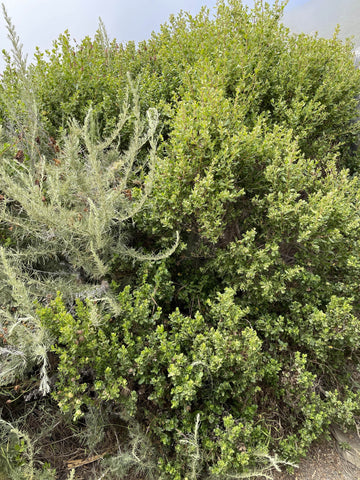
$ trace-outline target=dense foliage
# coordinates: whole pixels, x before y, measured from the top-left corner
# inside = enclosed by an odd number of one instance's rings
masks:
[[[327,432],[333,423],[353,427],[359,419],[359,336],[360,210],[357,99],[360,89],[360,72],[355,68],[351,44],[304,35],[292,35],[280,22],[284,5],[264,6],[258,1],[251,12],[237,0],[219,1],[215,17],[205,8],[195,17],[181,13],[140,45],[110,42],[102,25],[94,38],[73,45],[67,32],[58,38],[51,52],[37,52],[35,62],[26,68],[10,22],[15,54],[10,56],[1,83],[0,115],[3,123],[1,150],[1,309],[2,398],[9,403],[3,411],[4,442],[20,450],[11,463],[18,476],[31,444],[29,422],[20,417],[17,428],[9,426],[30,400],[72,427],[94,453],[105,451],[106,434],[122,446],[99,465],[106,478],[120,478],[131,472],[158,479],[243,478],[255,471],[263,474],[273,465],[303,456],[312,442]],[[41,400],[34,392],[34,376],[40,375],[40,392],[50,395]],[[37,469],[35,452],[31,452],[31,465]],[[10,472],[9,460],[2,467]]]

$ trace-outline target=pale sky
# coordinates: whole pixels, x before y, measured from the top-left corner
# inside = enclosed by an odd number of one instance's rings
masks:
[[[296,6],[285,15],[284,22],[295,32],[313,33],[317,30],[321,36],[330,37],[333,33],[336,25],[340,24],[340,37],[343,38],[353,36],[356,47],[360,47],[360,0],[308,0],[300,6]]]
[[[68,28],[72,38],[79,42],[87,35],[92,37],[97,29],[99,16],[103,20],[110,38],[125,43],[130,40],[139,41],[149,38],[152,31],[158,31],[161,24],[165,22],[172,13],[176,14],[181,10],[196,14],[204,4],[211,9],[215,8],[217,0],[3,0],[8,13],[14,25],[30,61],[37,45],[43,51],[51,48],[53,41]],[[341,24],[343,28],[343,36],[356,35],[356,45],[360,46],[360,0],[289,0],[285,12],[284,21],[293,31],[311,33],[318,30],[320,35],[331,36],[337,23]],[[7,38],[4,21],[0,11],[0,49],[10,50],[10,43]],[[249,5],[253,5],[253,0],[242,0]],[[0,56],[0,69],[4,66]],[[271,4],[276,0],[270,0]]]

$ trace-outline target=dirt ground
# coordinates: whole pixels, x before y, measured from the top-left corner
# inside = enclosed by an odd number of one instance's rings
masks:
[[[315,444],[311,449],[307,457],[299,463],[299,468],[296,468],[294,474],[291,475],[284,472],[280,473],[274,472],[274,480],[360,480],[360,470],[353,465],[342,458],[339,454],[337,450],[335,441],[331,442]]]

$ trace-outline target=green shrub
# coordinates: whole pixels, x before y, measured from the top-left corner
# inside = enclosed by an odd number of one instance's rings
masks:
[[[8,121],[0,166],[3,194],[1,214],[2,224],[3,305],[2,348],[6,360],[16,358],[24,376],[42,358],[43,392],[48,369],[57,382],[52,394],[63,414],[90,430],[85,416],[105,409],[127,425],[130,433],[124,440],[127,448],[104,463],[104,472],[117,478],[132,470],[154,479],[243,478],[279,462],[277,455],[293,462],[335,422],[349,427],[358,421],[360,393],[358,389],[359,339],[360,207],[357,103],[360,81],[349,43],[291,34],[280,22],[283,6],[268,7],[259,2],[251,12],[236,0],[220,1],[214,18],[205,8],[196,18],[182,13],[140,46],[109,43],[102,26],[93,42],[88,38],[74,48],[65,33],[45,60],[39,52],[34,66],[13,70],[10,59],[3,81],[3,115]],[[138,88],[125,93],[126,71],[138,75]],[[123,121],[111,137],[120,104],[124,106]],[[168,250],[174,231],[180,231],[179,248]],[[26,101],[27,82],[37,82],[30,101]],[[127,99],[133,102],[135,114],[128,118]],[[92,98],[98,122],[88,112]],[[57,361],[47,366],[49,347]],[[21,101],[14,106],[11,99],[21,92]],[[20,145],[25,158],[15,162]],[[161,115],[158,119],[152,107],[158,103]],[[26,125],[22,130],[14,119],[18,116]],[[155,139],[160,128],[162,137],[158,149]],[[148,111],[148,130],[141,118]],[[110,135],[108,143],[98,140],[104,134]],[[58,137],[48,142],[47,131]],[[67,117],[78,119],[66,126]],[[160,249],[165,255],[148,254]],[[14,381],[14,373],[3,381]]]

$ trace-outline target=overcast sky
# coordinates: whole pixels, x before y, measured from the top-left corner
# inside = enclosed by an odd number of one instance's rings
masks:
[[[339,36],[343,38],[353,36],[356,46],[360,47],[360,0],[310,0],[305,2],[300,6],[296,6],[288,12],[284,19],[286,24],[294,31],[299,32],[311,33],[318,31],[321,36],[329,37],[333,34],[335,26],[339,24],[341,28]]]
[[[118,42],[126,42],[130,40],[140,41],[148,38],[153,30],[158,31],[161,24],[167,20],[170,14],[179,12],[181,9],[196,14],[204,3],[212,10],[216,6],[216,0],[3,0],[8,13],[16,27],[17,32],[30,59],[37,45],[42,50],[51,48],[52,42],[61,33],[68,29],[72,37],[79,41],[87,35],[93,36],[98,26],[98,18],[101,17],[105,24],[110,38],[116,38]],[[357,27],[360,14],[360,0],[290,0],[286,8],[285,22],[294,30],[312,32],[319,29],[321,34],[328,35],[332,33],[337,22],[346,23],[351,26],[346,29],[352,34],[357,33]],[[4,21],[0,19],[0,49],[10,50],[10,44],[7,38]],[[244,0],[244,4],[253,5],[253,0]]]

